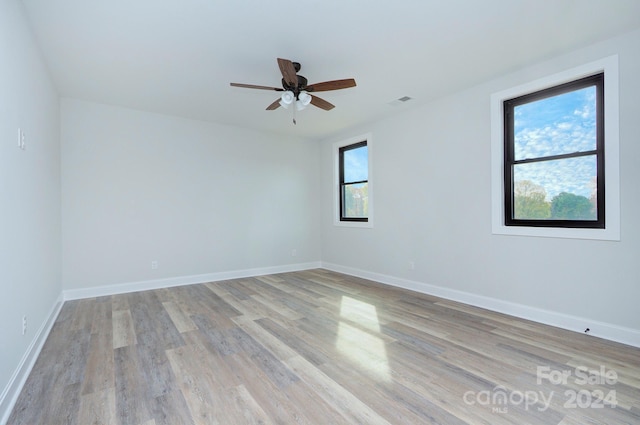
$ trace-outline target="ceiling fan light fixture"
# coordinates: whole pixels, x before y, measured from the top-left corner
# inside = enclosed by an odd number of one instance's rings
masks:
[[[285,91],[281,96],[280,105],[285,109],[294,101],[295,97],[294,93],[291,91]]]
[[[298,96],[298,101],[296,102],[296,106],[298,110],[302,110],[307,106],[309,105],[313,97],[306,92],[302,91]]]

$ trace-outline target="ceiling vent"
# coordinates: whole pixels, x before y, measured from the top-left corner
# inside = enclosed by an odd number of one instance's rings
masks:
[[[391,102],[389,102],[389,105],[394,106],[398,106],[403,104],[410,100],[412,100],[412,98],[408,96],[403,96]]]

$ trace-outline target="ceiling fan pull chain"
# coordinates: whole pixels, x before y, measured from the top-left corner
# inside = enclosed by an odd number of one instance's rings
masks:
[[[296,116],[296,110],[297,108],[294,101],[294,107],[292,108],[293,112],[293,124],[296,125],[297,125]]]

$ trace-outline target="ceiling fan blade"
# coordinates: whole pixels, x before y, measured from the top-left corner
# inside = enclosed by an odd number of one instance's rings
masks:
[[[280,98],[278,98],[271,104],[265,109],[268,110],[274,110],[281,106],[280,103]]]
[[[316,96],[311,95],[311,101],[310,103],[315,106],[327,111],[332,109],[336,106]]]
[[[276,91],[284,91],[284,89],[280,88],[264,86],[248,84],[234,83],[230,83],[231,86],[236,87],[267,90]]]
[[[277,61],[284,80],[288,85],[294,87],[294,88],[298,86],[298,80],[295,68],[292,61],[286,59],[278,58],[277,57]]]
[[[318,83],[307,86],[305,90],[309,92],[315,92],[336,90],[348,88],[355,87],[356,85],[355,79],[348,79],[336,80]]]

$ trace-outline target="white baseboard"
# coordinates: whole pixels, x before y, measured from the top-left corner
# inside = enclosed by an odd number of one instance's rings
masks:
[[[63,305],[63,297],[59,296],[46,319],[37,331],[31,343],[28,347],[18,366],[12,376],[4,390],[0,396],[0,424],[6,424],[23,387],[33,367]]]
[[[556,327],[581,333],[587,328],[590,328],[589,335],[633,346],[640,347],[640,330],[623,327],[582,317],[575,316],[493,298],[471,293],[391,276],[326,262],[322,262],[322,268],[333,271],[371,280],[390,285],[478,307]]]
[[[63,291],[63,297],[65,301],[134,292],[195,284],[202,283],[272,274],[306,270],[322,267],[319,261],[318,262],[300,263],[287,265],[248,269],[177,277],[143,281],[117,284],[88,288],[73,289]]]

